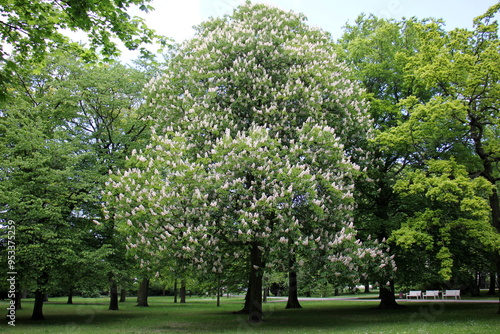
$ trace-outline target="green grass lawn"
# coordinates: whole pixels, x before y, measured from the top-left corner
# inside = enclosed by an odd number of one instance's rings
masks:
[[[247,323],[245,315],[231,314],[242,308],[242,298],[222,298],[222,307],[216,307],[215,300],[188,298],[187,304],[174,304],[171,297],[150,297],[149,301],[150,307],[144,308],[135,307],[135,301],[132,297],[125,303],[120,303],[120,311],[108,311],[107,299],[74,298],[75,305],[65,305],[65,298],[52,298],[44,306],[45,321],[30,321],[33,304],[32,300],[23,300],[23,309],[17,313],[16,327],[8,326],[4,321],[0,326],[0,332],[5,333],[134,333],[319,333],[430,333],[434,334],[443,333],[498,333],[500,326],[500,315],[496,314],[499,304],[441,303],[417,303],[403,302],[404,307],[397,310],[379,310],[375,308],[378,304],[373,301],[302,301],[303,310],[284,310],[285,302],[270,302],[265,304],[265,319],[263,323],[255,325]],[[0,307],[5,310],[7,302],[0,302]]]

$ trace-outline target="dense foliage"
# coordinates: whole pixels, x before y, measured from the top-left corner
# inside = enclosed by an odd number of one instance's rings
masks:
[[[44,294],[56,291],[96,294],[110,289],[110,309],[118,309],[118,291],[141,284],[139,305],[146,306],[148,284],[186,292],[186,284],[197,284],[197,291],[221,292],[222,288],[248,292],[245,307],[251,321],[262,321],[262,290],[286,291],[297,300],[297,286],[354,287],[359,281],[380,283],[382,307],[396,306],[395,289],[464,287],[478,294],[478,273],[489,273],[493,284],[500,265],[499,247],[500,215],[498,192],[500,149],[498,132],[500,43],[498,39],[497,4],[475,20],[473,32],[464,29],[446,30],[441,20],[388,20],[361,15],[336,44],[326,32],[308,26],[303,15],[249,2],[225,17],[210,19],[197,27],[195,37],[170,49],[162,68],[143,59],[136,69],[116,63],[87,64],[94,55],[67,41],[59,28],[81,29],[90,33],[91,49],[102,47],[105,56],[115,56],[117,49],[111,39],[116,34],[131,49],[154,38],[152,32],[126,14],[127,6],[138,5],[147,11],[147,1],[38,1],[10,1],[0,6],[4,19],[0,23],[3,88],[9,90],[0,104],[0,219],[2,247],[8,243],[7,224],[16,226],[17,307],[21,289],[36,294],[33,319],[41,319]],[[1,248],[2,261],[6,262],[6,247]]]
[[[13,79],[13,73],[29,63],[40,64],[51,51],[56,49],[77,52],[86,60],[97,60],[97,53],[101,53],[105,58],[109,59],[121,54],[115,38],[122,42],[127,49],[134,50],[140,48],[145,56],[148,52],[142,45],[155,41],[158,37],[153,30],[149,29],[142,18],[136,17],[131,17],[127,11],[131,7],[137,7],[144,12],[153,9],[148,4],[150,0],[124,0],[102,1],[80,0],[64,0],[49,1],[45,0],[25,1],[10,0],[0,3],[0,14],[2,18],[0,22],[0,92],[3,98],[7,88],[5,84]],[[83,32],[88,38],[88,46],[81,45],[73,42],[67,37],[68,32]]]
[[[256,312],[260,312],[263,267],[295,271],[295,264],[317,258],[316,266],[354,281],[355,258],[367,254],[356,239],[352,216],[354,179],[367,154],[362,148],[370,135],[370,121],[358,86],[346,78],[349,70],[335,60],[332,43],[327,35],[304,24],[303,16],[260,5],[241,6],[232,16],[206,22],[198,28],[198,35],[181,46],[173,55],[165,74],[152,82],[149,88],[149,106],[156,109],[157,136],[144,151],[133,155],[125,172],[118,172],[111,183],[108,209],[113,219],[127,225],[124,229],[129,237],[130,247],[146,247],[155,258],[158,251],[192,259],[199,268],[223,274],[223,265],[242,252],[250,255],[250,304],[258,303]]]

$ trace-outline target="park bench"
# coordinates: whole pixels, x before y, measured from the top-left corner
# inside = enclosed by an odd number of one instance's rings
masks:
[[[460,290],[445,290],[442,294],[442,298],[444,299],[446,297],[454,297],[456,300],[458,296],[458,298],[461,299],[460,292]]]
[[[417,299],[422,297],[422,292],[420,291],[409,291],[409,292],[406,296],[407,300],[409,298],[416,297]]]
[[[437,290],[427,290],[425,293],[424,291],[423,298],[429,297],[433,297],[435,300],[437,296],[438,298],[439,296],[439,291]]]

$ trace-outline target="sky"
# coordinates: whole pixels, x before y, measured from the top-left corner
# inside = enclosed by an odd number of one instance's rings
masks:
[[[498,2],[498,0],[253,0],[251,1],[272,5],[288,11],[299,12],[305,14],[309,25],[320,28],[331,33],[334,39],[338,39],[342,33],[342,28],[347,22],[353,23],[360,13],[373,14],[382,18],[392,18],[397,19],[415,17],[421,19],[430,17],[444,19],[447,29],[460,28],[472,29],[472,22],[474,18],[482,14],[491,6]],[[150,4],[156,9],[148,14],[138,11],[131,11],[130,14],[143,17],[149,27],[154,29],[160,34],[172,38],[178,43],[193,36],[194,32],[193,27],[210,18],[230,14],[239,5],[243,4],[246,0],[153,0]],[[134,53],[124,52],[122,59],[135,58]]]

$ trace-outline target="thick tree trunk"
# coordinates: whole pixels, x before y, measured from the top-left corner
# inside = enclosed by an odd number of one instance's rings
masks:
[[[185,279],[181,279],[181,285],[179,293],[180,295],[180,303],[186,303],[186,283]]]
[[[297,274],[295,271],[291,270],[290,272],[289,270],[289,290],[288,299],[286,307],[286,309],[298,309],[302,308],[302,307],[299,302],[298,297],[298,283]]]
[[[109,274],[110,290],[110,299],[109,310],[119,310],[118,297],[118,289],[116,281],[113,274],[111,274],[113,273]]]
[[[368,280],[364,282],[365,284],[365,288],[364,293],[370,293],[370,284]]]
[[[38,290],[35,292],[35,298],[33,311],[31,319],[34,320],[43,320],[45,319],[43,313],[43,306],[45,295],[44,291]]]
[[[142,307],[148,307],[148,297],[149,283],[149,279],[144,277],[140,284],[140,286],[138,292],[137,301],[137,305],[135,306]]]
[[[21,301],[23,297],[24,293],[24,291],[20,291],[22,290],[17,286],[14,298],[15,298],[15,309],[18,310],[22,310],[22,306]]]
[[[177,303],[178,289],[177,282],[178,284],[177,278],[175,278],[174,283],[174,303]]]
[[[70,288],[68,292],[68,295],[67,304],[73,304],[73,297],[74,291],[73,293],[73,288]]]
[[[493,189],[493,191],[489,198],[491,210],[492,210],[492,224],[500,233],[500,208],[499,197],[495,186]],[[495,185],[494,183],[493,183],[494,187]]]
[[[496,272],[492,272],[491,274],[490,272],[490,281],[488,295],[495,295],[496,293],[496,280],[497,276]]]
[[[401,306],[396,302],[394,291],[394,286],[392,281],[389,287],[383,285],[382,284],[380,288],[380,292],[379,296],[381,300],[379,305],[378,308],[382,309],[397,308]]]
[[[250,312],[250,292],[252,284],[251,281],[252,278],[250,277],[249,281],[248,286],[245,297],[245,301],[243,309],[239,311],[235,312],[232,313],[236,314],[249,314]]]
[[[41,287],[45,287],[47,284],[49,280],[49,275],[45,272],[41,274],[41,275],[37,281],[38,285],[38,288],[35,293],[35,298],[33,311],[31,319],[34,320],[43,320],[45,319],[43,313],[43,305],[44,301],[47,297],[47,295],[45,291],[43,291]]]
[[[249,311],[250,311],[248,320],[251,322],[256,323],[262,322],[263,318],[262,305],[262,284],[263,278],[262,271],[263,269],[262,252],[259,247],[260,247],[259,242],[254,242],[252,245],[250,257],[250,285],[251,283],[249,294]]]
[[[128,291],[124,288],[122,288],[120,292],[120,298],[119,302],[124,303],[122,302],[126,302],[127,292]]]
[[[471,296],[475,297],[479,297],[480,295],[481,277],[481,273],[479,272],[475,272],[474,279],[471,280],[470,288],[471,292]]]

